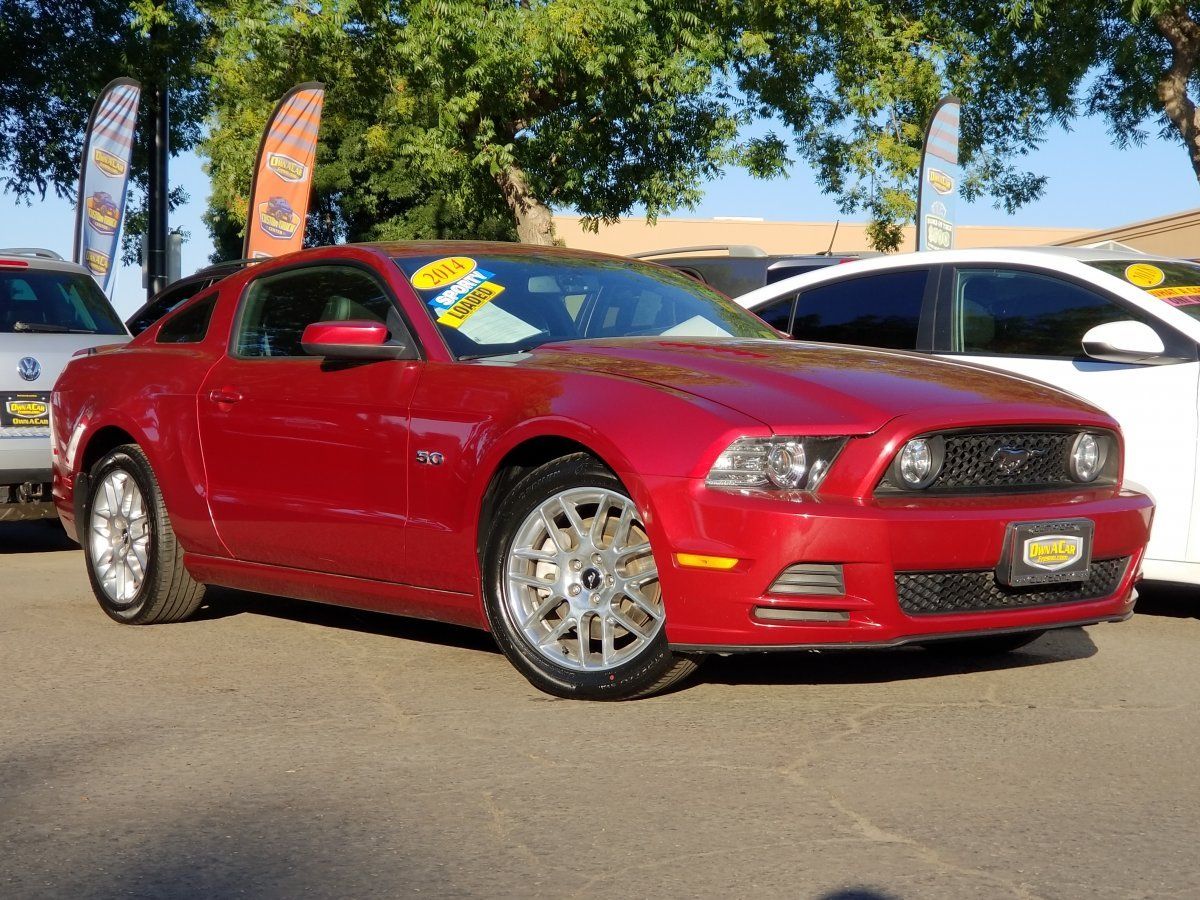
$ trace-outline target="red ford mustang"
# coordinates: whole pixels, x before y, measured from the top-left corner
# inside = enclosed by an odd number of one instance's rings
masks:
[[[1121,486],[1121,441],[1114,421],[1080,401],[1020,379],[907,354],[792,343],[710,290],[667,268],[596,255],[493,243],[336,246],[284,256],[223,279],[124,346],[74,359],[54,391],[55,496],[64,524],[82,542],[94,591],[104,611],[121,623],[144,624],[184,619],[198,608],[206,585],[220,585],[489,628],[508,658],[534,685],[556,695],[602,699],[648,695],[686,676],[705,652],[892,645],[972,638],[979,649],[1013,648],[1050,628],[1126,619],[1151,517],[1151,501]]]

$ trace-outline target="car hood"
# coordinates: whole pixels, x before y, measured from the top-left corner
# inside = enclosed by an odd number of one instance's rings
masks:
[[[779,432],[868,434],[900,415],[938,410],[968,412],[970,408],[989,404],[997,422],[1096,421],[1099,412],[1081,400],[1040,383],[967,364],[952,362],[912,353],[788,341],[624,338],[547,344],[529,353],[519,365],[541,368],[590,372],[637,380],[693,395],[754,417]]]

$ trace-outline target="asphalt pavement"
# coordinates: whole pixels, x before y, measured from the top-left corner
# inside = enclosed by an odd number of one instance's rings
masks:
[[[80,553],[52,522],[0,527],[0,897],[491,897],[1108,898],[1200,896],[1200,589],[1147,592],[1128,623],[1055,633],[1008,657],[952,661],[918,650],[713,658],[687,686],[666,696],[618,705],[555,700],[532,690],[480,632],[233,591],[213,591],[196,621],[135,629],[110,622],[92,599]]]

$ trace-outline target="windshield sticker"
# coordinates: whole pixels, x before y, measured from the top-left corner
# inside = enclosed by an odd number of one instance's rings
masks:
[[[410,277],[410,282],[415,288],[425,291],[432,290],[444,287],[460,279],[476,270],[477,265],[475,260],[467,257],[450,257],[434,261],[423,266]]]
[[[540,334],[539,330],[523,320],[497,306],[488,306],[481,308],[460,326],[460,333],[478,344],[511,344],[527,340]]]
[[[1177,287],[1167,287],[1152,289],[1146,292],[1174,306],[1185,306],[1200,305],[1200,286],[1181,286]]]
[[[1165,273],[1158,267],[1150,264],[1138,263],[1127,266],[1125,270],[1125,277],[1130,283],[1142,288],[1152,288],[1162,284],[1165,279]]]
[[[438,323],[457,329],[482,307],[504,291],[504,287],[488,280],[494,275],[490,271],[476,268],[427,302],[437,315]]]
[[[661,332],[661,336],[710,337],[731,337],[731,333],[717,324],[702,316],[696,315]]]

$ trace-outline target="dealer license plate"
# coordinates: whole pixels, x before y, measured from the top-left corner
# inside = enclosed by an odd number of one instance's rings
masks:
[[[19,392],[1,392],[0,397],[0,427],[49,427],[50,397],[49,393]]]
[[[1089,576],[1094,530],[1094,523],[1086,518],[1054,521],[1008,524],[1003,554],[995,575],[1000,583],[1012,587],[1024,587],[1086,580]]]

